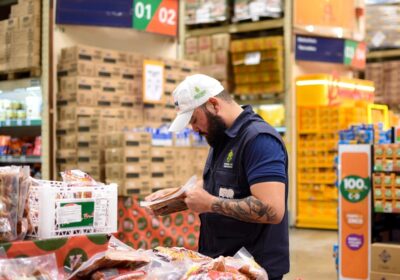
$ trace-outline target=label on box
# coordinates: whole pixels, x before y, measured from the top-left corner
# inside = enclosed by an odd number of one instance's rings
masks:
[[[162,101],[164,92],[164,65],[162,62],[145,60],[143,68],[144,68],[143,75],[143,102],[148,103],[159,103]]]
[[[246,65],[256,65],[260,64],[261,60],[261,52],[252,52],[250,53],[246,53],[244,61],[245,66]]]
[[[105,227],[107,224],[107,218],[108,200],[103,198],[101,199],[97,199],[95,205],[95,209],[94,214],[95,212],[94,221],[94,226],[97,227]]]
[[[60,203],[57,213],[57,221],[61,228],[65,228],[84,227],[93,226],[93,220],[95,201],[84,201],[82,202]]]
[[[81,205],[73,204],[66,204],[68,205],[61,206],[58,210],[58,224],[68,224],[72,223],[81,222],[82,218],[82,207]]]

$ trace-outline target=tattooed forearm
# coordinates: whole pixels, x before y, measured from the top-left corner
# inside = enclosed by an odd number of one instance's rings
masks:
[[[215,200],[212,204],[212,212],[235,218],[242,221],[256,223],[275,223],[277,219],[277,214],[275,210],[272,206],[265,204],[256,198],[252,196],[242,199],[237,200],[229,199],[223,199],[219,198]]]

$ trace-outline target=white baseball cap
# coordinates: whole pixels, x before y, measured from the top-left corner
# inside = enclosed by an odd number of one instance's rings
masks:
[[[225,89],[219,81],[209,76],[202,74],[196,74],[186,77],[177,87],[174,91],[173,94],[175,106],[178,112],[177,116],[170,126],[169,131],[174,132],[178,132],[184,129],[189,123],[195,109],[207,102],[209,98],[217,95]]]

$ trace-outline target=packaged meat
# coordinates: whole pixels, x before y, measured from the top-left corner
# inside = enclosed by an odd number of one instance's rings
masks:
[[[48,280],[60,279],[55,255],[53,252],[53,254],[27,258],[5,259],[0,259],[0,279],[5,280],[27,279]]]
[[[13,166],[8,166],[6,167],[0,167],[0,243],[15,240],[17,237],[18,205],[19,203],[19,167]]]
[[[212,259],[197,252],[180,247],[173,247],[171,248],[159,246],[153,249],[154,254],[157,256],[168,262],[177,261],[189,260],[193,262],[204,262],[212,260]]]
[[[69,279],[73,279],[75,277],[78,279],[85,279],[89,277],[94,273],[99,270],[110,268],[128,268],[132,270],[138,269],[146,265],[150,262],[149,258],[146,255],[136,251],[118,250],[110,249],[106,251],[99,253],[95,255],[81,266],[81,267],[70,276]]]

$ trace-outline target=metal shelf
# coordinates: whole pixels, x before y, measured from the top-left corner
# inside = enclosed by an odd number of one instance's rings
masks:
[[[41,163],[42,161],[42,160],[40,156],[17,156],[19,157],[13,156],[0,156],[0,163],[13,163],[26,164]]]
[[[185,36],[188,37],[199,36],[210,35],[218,33],[240,33],[256,31],[272,29],[280,28],[284,28],[284,19],[280,18],[281,19],[275,19],[259,21],[247,23],[234,23],[226,25],[214,27],[204,28],[195,29],[191,30],[187,29]]]
[[[400,57],[400,49],[394,49],[390,50],[381,50],[371,51],[367,53],[367,59],[374,59],[387,58],[396,57]]]
[[[20,127],[41,127],[42,123],[42,121],[40,120],[8,120],[4,121],[0,121],[0,127],[9,127],[13,128]]]

